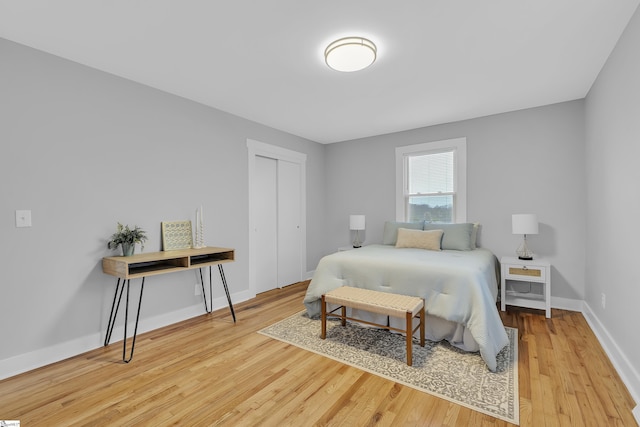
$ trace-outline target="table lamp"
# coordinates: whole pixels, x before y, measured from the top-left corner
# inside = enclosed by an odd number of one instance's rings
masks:
[[[365,229],[365,215],[350,215],[350,230],[355,230],[355,238],[353,242],[353,248],[359,248],[362,246],[361,242],[359,238],[359,231]]]
[[[538,224],[537,215],[533,214],[512,214],[512,234],[523,234],[523,242],[517,250],[516,252],[520,260],[533,260],[533,253],[527,246],[526,235],[538,234]]]

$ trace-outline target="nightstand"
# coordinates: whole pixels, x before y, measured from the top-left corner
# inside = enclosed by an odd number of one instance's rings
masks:
[[[354,246],[343,246],[338,248],[338,251],[347,251],[355,249],[359,249],[357,248],[352,247]]]
[[[502,257],[500,261],[501,265],[501,310],[505,311],[506,305],[510,305],[545,310],[545,314],[547,318],[551,318],[550,273],[551,267],[550,262],[542,258],[531,260],[522,260],[516,257]]]

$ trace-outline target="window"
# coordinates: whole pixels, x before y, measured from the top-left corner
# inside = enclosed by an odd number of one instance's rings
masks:
[[[440,223],[447,223],[466,222],[466,138],[454,139],[401,147],[396,147],[396,220],[401,221],[407,221],[412,222],[425,220],[429,222]]]

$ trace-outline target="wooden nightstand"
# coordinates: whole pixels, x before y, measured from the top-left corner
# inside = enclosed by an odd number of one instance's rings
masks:
[[[550,273],[551,267],[550,262],[542,258],[531,260],[521,260],[516,257],[502,257],[500,261],[501,265],[501,310],[505,311],[506,305],[510,305],[545,310],[545,314],[547,318],[551,318]],[[529,289],[525,291],[522,288],[527,286],[523,282],[529,283]]]

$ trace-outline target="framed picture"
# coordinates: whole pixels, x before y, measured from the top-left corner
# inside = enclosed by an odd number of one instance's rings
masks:
[[[173,221],[169,222],[161,222],[162,230],[162,239],[163,251],[192,248],[193,244],[192,228],[191,221]]]

